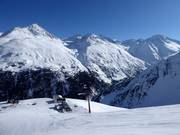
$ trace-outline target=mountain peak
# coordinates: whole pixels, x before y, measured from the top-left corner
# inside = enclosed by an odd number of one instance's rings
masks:
[[[158,62],[160,60],[165,59],[180,51],[180,42],[176,40],[175,40],[163,35],[161,35],[157,34],[159,35],[154,35],[149,38],[141,40],[131,40],[121,43],[127,47],[128,47],[128,52],[132,54],[132,55],[137,57],[141,59],[150,64],[154,64]]]
[[[9,31],[5,32],[2,36],[7,36],[13,38],[11,37],[15,38],[19,38],[17,39],[21,38],[34,37],[40,36],[43,37],[51,38],[55,38],[55,37],[43,28],[37,24],[34,24],[30,25],[26,27],[16,27]]]
[[[69,43],[69,41],[74,43],[75,42],[80,42],[85,41],[86,42],[93,41],[100,38],[101,37],[95,34],[89,33],[88,34],[82,35],[78,34],[73,36],[66,39],[65,38],[66,42],[68,41]]]
[[[115,43],[118,41],[115,41],[112,39],[108,37],[101,35],[93,34],[95,33],[89,33],[91,34],[87,34],[84,36],[82,37],[85,39],[95,40],[99,42],[102,41]]]
[[[147,39],[154,40],[166,40],[167,38],[165,35],[157,34],[155,35],[154,35]]]
[[[37,24],[32,24],[26,27],[30,30],[37,31],[45,31],[45,29],[44,29],[40,26]]]
[[[39,25],[37,24],[32,24],[27,27],[24,28],[26,28],[32,33],[35,35],[47,36],[51,38],[54,38],[54,36],[48,32],[43,28]]]
[[[83,36],[81,34],[77,34],[75,35],[74,35],[70,37],[65,38],[65,41],[69,40],[70,41],[74,41],[81,40]]]
[[[99,36],[93,33],[89,33],[84,36],[86,37],[90,37],[95,38],[99,37]]]
[[[152,35],[152,36],[145,39],[140,38],[138,39],[129,39],[122,42],[124,43],[132,43],[141,42],[145,42],[151,40],[166,40],[168,37],[164,35],[158,34],[154,35]]]

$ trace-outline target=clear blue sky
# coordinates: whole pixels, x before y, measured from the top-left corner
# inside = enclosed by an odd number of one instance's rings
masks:
[[[145,38],[150,36],[154,34],[164,34],[177,39],[180,39],[180,0],[0,0],[0,31],[5,31],[16,26],[25,26],[33,23],[37,23],[41,25],[49,31],[58,36],[62,37],[66,36],[70,36],[74,34],[78,34],[93,33],[100,34],[121,40],[132,38]]]

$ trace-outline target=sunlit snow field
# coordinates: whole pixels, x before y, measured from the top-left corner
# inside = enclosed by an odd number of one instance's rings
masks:
[[[130,109],[117,108],[104,105],[98,103],[92,102],[92,114],[87,114],[87,102],[82,100],[67,99],[67,101],[73,109],[73,112],[65,113],[60,113],[52,109],[51,109],[55,104],[46,101],[51,101],[51,99],[45,98],[40,99],[35,99],[20,101],[19,105],[11,105],[4,102],[0,102],[0,135],[180,135],[180,115],[179,117],[180,110],[180,105],[176,105],[159,107],[155,107],[129,110]]]

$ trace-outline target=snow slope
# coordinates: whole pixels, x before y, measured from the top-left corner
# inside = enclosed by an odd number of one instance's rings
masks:
[[[101,112],[97,113],[87,114],[89,113],[82,111],[78,106],[79,109],[73,112],[69,113],[59,113],[50,108],[54,105],[46,102],[52,99],[33,99],[31,100],[25,100],[20,102],[20,104],[12,106],[3,102],[0,103],[0,133],[3,135],[58,135],[58,134],[65,135],[100,135],[98,134],[107,135],[117,135],[121,134],[126,135],[179,135],[180,133],[179,129],[180,127],[180,116],[179,118],[180,105],[167,106],[161,107],[157,107],[138,109],[126,110],[128,109],[115,109],[112,113],[110,107],[105,106],[102,108],[106,108],[106,111]],[[84,106],[82,102],[76,100],[68,99],[69,102]],[[99,104],[93,103],[94,107],[101,105]],[[6,109],[5,106],[9,106]],[[36,105],[33,104],[36,103]]]
[[[117,106],[130,107],[136,107],[155,106],[170,105],[175,104],[179,104],[180,102],[180,83],[179,85],[180,77],[180,53],[170,57],[166,60],[164,60],[157,64],[151,67],[143,72],[138,76],[131,81],[125,88],[113,95],[111,93],[111,103]]]
[[[141,59],[150,64],[156,63],[161,60],[179,52],[180,50],[180,42],[165,36],[161,35],[155,35],[147,39],[131,40],[129,40],[122,42],[123,45],[127,47],[128,52],[132,54],[134,56]]]
[[[49,68],[72,74],[76,73],[80,71],[85,71],[86,69],[74,56],[74,52],[69,49],[65,47],[63,41],[55,37],[45,30],[36,24],[34,24],[27,27],[22,27],[24,28],[17,27],[10,31],[3,34],[0,38],[0,69],[13,71],[17,71],[29,68],[35,69],[38,68]]]
[[[88,34],[84,36],[77,35],[79,36],[74,36],[65,40],[66,44],[67,42],[67,47],[68,47],[75,50],[78,58],[84,66],[86,66],[89,70],[98,74],[99,78],[104,81],[108,83],[112,83],[110,82],[114,80],[117,81],[122,80],[122,79],[134,76],[137,72],[143,70],[145,67],[144,62],[132,56],[126,51],[125,51],[123,46],[118,45],[112,40],[111,39],[100,36],[93,34]]]
[[[0,32],[0,36],[4,33]]]
[[[99,112],[110,112],[117,111],[126,110],[123,108],[119,108],[111,106],[106,105],[104,104],[98,103],[91,101],[91,109],[92,109],[91,111],[96,113]],[[85,111],[86,113],[88,109],[87,102],[86,100],[72,99],[67,99],[67,103],[71,105],[71,106],[74,105],[81,107],[87,110]]]

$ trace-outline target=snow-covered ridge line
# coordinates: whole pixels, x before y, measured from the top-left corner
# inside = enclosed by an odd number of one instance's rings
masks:
[[[165,36],[161,35],[155,35],[151,37],[146,39],[142,39],[134,40],[136,39],[128,40],[127,40],[121,43],[126,47],[127,47],[126,50],[131,54],[136,57],[141,59],[150,64],[154,64],[163,59],[165,59],[169,57],[174,54],[178,53],[180,50],[180,41],[175,40]]]
[[[88,34],[84,36],[74,36],[67,39],[64,41],[67,43],[67,47],[76,51],[77,57],[80,62],[87,68],[91,71],[97,73],[99,77],[99,78],[108,83],[110,83],[113,81],[123,80],[123,79],[134,76],[139,71],[145,69],[145,65],[144,62],[139,59],[134,57],[131,55],[126,51],[125,51],[124,47],[120,45],[115,43],[114,41],[99,35],[92,34]]]
[[[29,38],[36,37],[41,37],[42,39],[42,37],[46,38],[44,37],[48,38],[53,39],[57,38],[55,36],[51,34],[43,28],[37,24],[33,24],[25,27],[16,27],[11,30],[8,31],[2,34],[4,35],[1,36],[8,36],[9,34],[9,37],[14,38],[18,38],[16,34],[19,34],[19,38],[26,38],[31,37]]]
[[[12,31],[4,33],[0,38],[0,64],[1,62],[0,68],[4,70],[16,71],[24,69],[32,68],[32,69],[37,67],[42,68],[48,68],[58,70],[63,70],[68,73],[72,74],[76,73],[80,71],[85,71],[86,69],[74,56],[74,52],[66,47],[64,46],[64,42],[61,40],[55,37],[44,29],[36,24],[34,24],[27,27],[21,27],[23,28],[18,27],[13,29]]]

